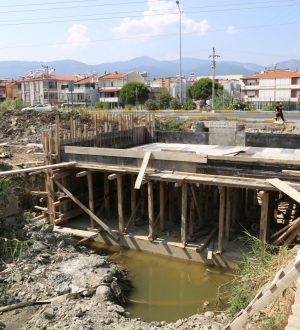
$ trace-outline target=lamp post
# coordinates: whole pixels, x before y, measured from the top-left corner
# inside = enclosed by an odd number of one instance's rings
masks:
[[[178,7],[180,20],[180,78],[179,76],[180,82],[180,95],[179,93],[180,100],[181,105],[182,103],[182,12],[180,6],[179,0],[177,0],[176,3]]]

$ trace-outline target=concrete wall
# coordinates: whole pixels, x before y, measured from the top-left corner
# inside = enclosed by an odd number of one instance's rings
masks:
[[[300,134],[292,134],[270,133],[248,132],[246,132],[245,135],[245,145],[247,146],[258,147],[281,148],[298,149],[300,144]]]
[[[194,144],[208,144],[209,138],[208,133],[204,132],[165,132],[155,131],[154,133],[154,137],[153,142],[173,143]]]

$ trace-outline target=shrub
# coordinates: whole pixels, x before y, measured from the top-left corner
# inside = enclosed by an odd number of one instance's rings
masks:
[[[18,98],[16,99],[8,99],[0,103],[0,111],[14,110],[23,108],[24,106],[24,104],[22,100]]]
[[[158,110],[159,108],[159,107],[158,103],[153,100],[150,100],[150,99],[146,101],[144,105],[145,109],[151,111]]]
[[[179,101],[178,99],[174,98],[170,101],[170,105],[171,109],[176,110],[181,109],[182,107],[182,106]]]
[[[93,107],[98,110],[99,109],[109,109],[109,103],[100,101],[98,101],[94,103]]]
[[[184,109],[187,110],[195,110],[196,108],[196,104],[193,102],[188,102],[184,105]]]

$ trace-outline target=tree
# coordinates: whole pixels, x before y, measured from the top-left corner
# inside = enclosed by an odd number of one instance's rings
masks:
[[[144,104],[147,99],[148,99],[149,95],[149,90],[145,84],[140,82],[129,82],[124,85],[120,92],[120,96],[121,102],[125,104],[126,105],[134,105],[138,102],[140,104]]]
[[[166,109],[170,107],[170,102],[172,98],[168,92],[167,91],[164,91],[160,94],[159,99],[159,105],[161,109]]]
[[[201,78],[192,85],[190,89],[190,93],[191,97],[195,100],[206,100],[212,97],[212,80],[209,78]],[[215,91],[217,95],[217,92],[223,90],[223,86],[220,84],[216,82],[215,85]]]

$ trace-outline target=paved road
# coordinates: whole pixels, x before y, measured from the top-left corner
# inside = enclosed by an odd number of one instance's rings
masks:
[[[195,111],[183,112],[175,112],[172,110],[166,110],[156,114],[157,117],[161,117],[166,116],[176,118],[191,118],[199,119],[198,116],[208,116],[210,120],[215,120],[213,119],[220,120],[230,118],[242,118],[248,121],[262,121],[271,120],[275,117],[274,113],[269,111],[265,112],[265,111],[251,113],[246,111],[236,111],[232,113],[221,113],[215,112],[217,113]],[[300,123],[300,113],[295,111],[291,112],[285,112],[284,115],[287,122]]]

